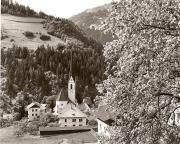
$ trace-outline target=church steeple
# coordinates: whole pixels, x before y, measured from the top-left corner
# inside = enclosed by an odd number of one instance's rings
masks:
[[[69,80],[71,78],[72,74],[72,50],[71,50],[70,63],[70,67],[69,76]]]
[[[72,75],[72,51],[71,49],[71,53],[70,66],[69,76],[68,87],[68,96],[71,101],[75,103],[76,103],[76,95],[75,97],[76,91],[76,85]]]

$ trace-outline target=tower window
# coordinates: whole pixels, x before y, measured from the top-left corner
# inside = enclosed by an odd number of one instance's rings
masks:
[[[70,86],[72,90],[72,83]]]

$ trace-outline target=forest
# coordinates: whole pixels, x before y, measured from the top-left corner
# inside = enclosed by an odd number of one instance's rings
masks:
[[[39,13],[36,12],[28,6],[24,6],[15,2],[14,2],[11,0],[1,0],[1,11],[2,15],[4,13],[18,16],[34,17],[45,18],[49,15],[47,15],[43,12],[40,11]]]

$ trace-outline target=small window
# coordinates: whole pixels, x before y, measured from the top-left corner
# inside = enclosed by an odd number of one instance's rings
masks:
[[[72,119],[72,122],[76,122],[76,119]]]
[[[36,116],[38,115],[36,114],[35,114]]]
[[[82,124],[79,124],[79,126],[82,126]]]
[[[32,112],[34,112],[34,109],[32,109]]]
[[[73,126],[76,126],[74,123]]]
[[[34,114],[31,115],[34,116]]]
[[[37,113],[37,108],[36,111]]]
[[[70,86],[72,90],[72,83]]]
[[[63,106],[63,104],[60,105]]]
[[[82,119],[79,119],[79,122],[82,122]]]
[[[64,126],[67,127],[67,125]]]
[[[65,119],[65,122],[67,122],[67,119]]]

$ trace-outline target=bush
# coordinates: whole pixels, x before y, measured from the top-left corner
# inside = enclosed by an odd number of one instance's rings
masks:
[[[35,37],[34,33],[29,31],[27,31],[23,33],[26,37],[31,38]]]
[[[8,122],[8,120],[1,118],[0,119],[0,126],[1,128],[6,127],[6,126]]]
[[[44,35],[44,34],[40,36],[40,39],[44,41],[50,40],[52,38],[50,36],[46,35]]]
[[[52,114],[50,113],[48,113],[40,117],[40,124],[39,122],[40,126],[47,126],[49,122],[50,123],[57,122],[58,120],[58,118]]]
[[[14,133],[15,136],[17,137],[21,137],[25,134],[24,133],[19,127]]]
[[[48,126],[51,127],[59,127],[59,124],[57,123],[49,123]]]
[[[17,112],[16,112],[13,117],[14,122],[15,121],[19,121],[21,118],[21,114]]]

